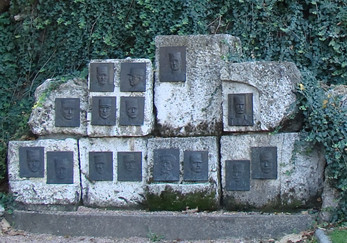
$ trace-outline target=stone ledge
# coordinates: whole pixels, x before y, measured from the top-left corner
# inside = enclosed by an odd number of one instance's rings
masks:
[[[149,233],[165,237],[166,240],[188,240],[219,239],[231,237],[258,238],[264,238],[266,237],[277,238],[294,231],[298,232],[309,229],[313,225],[314,219],[314,215],[304,214],[281,214],[239,213],[224,212],[202,213],[164,212],[122,211],[96,210],[82,207],[76,212],[58,212],[48,211],[44,212],[24,211],[15,210],[12,214],[6,214],[6,218],[15,228],[34,233],[45,233],[57,235],[80,236],[111,237],[129,238],[130,237],[147,237]]]

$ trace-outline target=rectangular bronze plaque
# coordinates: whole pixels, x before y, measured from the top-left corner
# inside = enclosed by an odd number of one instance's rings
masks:
[[[184,151],[184,175],[183,177],[184,181],[201,182],[206,182],[208,179],[208,151]]]
[[[96,96],[92,97],[92,113],[91,124],[93,125],[108,126],[112,126],[116,125],[116,97],[101,97]]]
[[[117,175],[118,177],[118,181],[142,181],[142,152],[118,152],[117,158],[118,162],[118,171]]]
[[[44,147],[19,147],[19,161],[20,177],[35,177],[40,178],[44,177]]]
[[[91,63],[90,66],[90,91],[95,92],[113,92],[114,90],[114,64],[112,63]]]
[[[95,181],[113,181],[113,153],[111,152],[89,152],[89,179]]]
[[[143,97],[121,97],[120,111],[120,115],[119,124],[123,126],[140,126],[144,124],[144,104],[145,98]]]
[[[47,184],[73,184],[73,152],[71,151],[56,151],[52,152],[47,152]]]
[[[174,149],[170,148],[172,149],[155,149],[154,152],[154,160],[153,177],[153,181],[158,182],[174,182],[179,180],[179,149]]]
[[[160,82],[186,82],[186,46],[171,46],[169,47],[160,47],[159,52],[159,62],[160,70],[159,68],[160,76]]]
[[[79,127],[80,125],[80,99],[78,98],[56,98],[55,101],[55,126],[58,127]]]
[[[250,189],[250,161],[248,160],[227,160],[225,165],[226,173],[225,172],[226,188],[224,188],[228,191],[249,191]]]
[[[252,178],[255,179],[277,179],[277,147],[252,147],[251,149],[252,171]]]
[[[121,68],[120,87],[120,91],[123,92],[145,92],[146,90],[146,64],[144,63],[121,63]]]
[[[228,125],[231,126],[253,126],[253,94],[251,93],[245,93],[241,94],[229,94],[228,97]]]

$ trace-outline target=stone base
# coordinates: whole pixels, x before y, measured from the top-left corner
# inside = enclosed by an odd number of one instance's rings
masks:
[[[278,208],[285,208],[292,209],[309,207],[313,205],[318,204],[317,200],[322,190],[322,183],[325,161],[323,156],[319,149],[315,149],[308,155],[304,147],[295,146],[295,142],[299,140],[299,135],[295,133],[287,133],[271,135],[261,134],[226,136],[221,137],[221,153],[222,179],[223,201],[227,209],[244,209],[259,208],[272,210]],[[276,178],[254,178],[256,163],[254,156],[252,158],[252,147],[277,147],[277,159],[275,169]],[[227,185],[228,177],[232,182],[233,178],[233,169],[226,170],[226,161],[245,160],[250,161],[250,179],[250,185],[249,190],[228,190]]]

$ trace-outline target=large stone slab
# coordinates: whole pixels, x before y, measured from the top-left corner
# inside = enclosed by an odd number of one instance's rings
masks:
[[[89,67],[89,76],[88,80],[89,94],[89,108],[87,116],[88,123],[87,132],[89,137],[128,136],[143,136],[151,133],[154,126],[153,101],[153,74],[151,61],[147,59],[105,59],[103,60],[91,60]]]
[[[285,207],[292,208],[308,207],[315,204],[322,190],[323,176],[325,160],[321,150],[314,148],[311,153],[307,153],[306,149],[310,147],[303,146],[298,143],[299,137],[298,133],[283,133],[274,135],[260,134],[237,135],[229,136],[222,136],[221,141],[221,161],[223,201],[228,209],[261,208],[267,208],[272,209]],[[244,178],[241,173],[236,173],[239,167],[233,167],[228,165],[232,161],[250,161],[250,169],[247,173],[250,178],[250,187],[245,189],[237,190],[229,186],[229,183],[242,182]]]
[[[86,80],[80,79],[62,80],[64,79],[48,79],[35,90],[35,103],[28,123],[33,133],[41,136],[58,134],[77,135],[79,136],[87,134],[86,125],[87,121],[86,120],[88,96],[87,84]]]
[[[221,69],[220,76],[222,81],[223,95],[223,131],[235,132],[248,131],[267,131],[272,130],[289,119],[290,115],[295,111],[294,103],[296,99],[294,92],[297,84],[300,80],[300,72],[293,63],[283,62],[249,62],[245,63],[232,63]],[[241,105],[245,108],[241,110],[236,107]],[[252,98],[247,97],[252,96]]]
[[[162,237],[167,241],[173,242],[182,241],[205,240],[202,242],[240,242],[240,238],[245,239],[245,242],[256,242],[249,239],[275,239],[283,237],[285,235],[310,229],[313,227],[315,220],[315,215],[307,214],[267,214],[252,212],[248,214],[243,212],[239,213],[218,212],[212,213],[189,213],[189,211],[179,212],[156,212],[134,211],[119,211],[86,209],[81,207],[77,212],[42,212],[20,211],[16,210],[11,214],[5,214],[6,218],[14,228],[34,233],[41,233],[67,236],[117,237],[117,239],[122,238],[139,237],[147,238],[139,242],[149,242],[148,236],[155,236]]]
[[[213,135],[220,133],[222,128],[222,113],[221,108],[222,96],[221,83],[219,71],[225,65],[225,61],[230,55],[237,56],[241,53],[241,44],[238,38],[228,35],[223,34],[221,35],[168,36],[157,36],[155,40],[156,44],[156,70],[155,95],[154,100],[157,111],[157,118],[158,130],[161,135],[170,136]]]
[[[18,204],[30,209],[35,209],[35,206],[52,206],[57,205],[70,206],[79,204],[81,194],[78,156],[78,148],[76,139],[67,138],[69,139],[42,139],[34,141],[10,141],[8,153],[8,171],[10,190],[14,195],[15,199]],[[35,174],[42,169],[42,173]],[[37,154],[35,151],[39,151]]]
[[[148,149],[147,202],[149,208],[155,210],[181,210],[190,207],[198,208],[202,210],[214,209],[218,208],[220,196],[219,180],[218,146],[216,137],[197,137],[179,138],[154,138],[148,140]]]
[[[81,174],[83,197],[83,202],[85,206],[108,207],[140,207],[144,197],[144,192],[147,175],[147,153],[146,146],[148,141],[144,138],[137,138],[86,138],[80,139],[79,143],[81,164]]]

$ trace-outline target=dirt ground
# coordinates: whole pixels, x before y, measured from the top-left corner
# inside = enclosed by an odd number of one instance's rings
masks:
[[[52,243],[74,243],[78,242],[103,243],[146,243],[151,242],[174,243],[242,243],[269,242],[288,243],[292,243],[311,242],[311,238],[314,232],[312,231],[308,231],[302,232],[298,234],[293,234],[287,235],[277,242],[273,239],[229,239],[209,240],[187,241],[168,241],[164,239],[160,239],[153,236],[148,236],[148,238],[130,237],[132,238],[116,238],[86,237],[82,236],[76,237],[64,236],[60,236],[45,234],[36,234],[14,229],[10,225],[4,218],[0,218],[0,243],[20,243],[24,242],[37,243],[41,243],[45,242]]]

